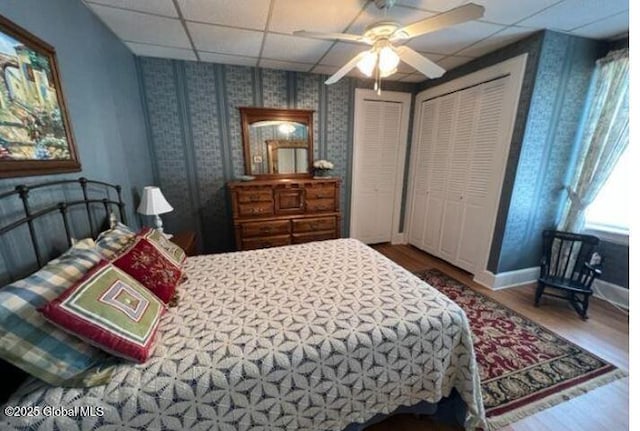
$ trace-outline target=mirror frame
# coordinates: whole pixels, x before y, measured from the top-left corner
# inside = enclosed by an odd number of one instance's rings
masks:
[[[313,156],[314,158],[313,145],[313,116],[314,110],[250,107],[239,107],[241,119],[242,134],[245,175],[254,176],[261,179],[276,178],[304,178],[312,176]],[[251,151],[249,125],[259,121],[290,121],[300,123],[306,125],[308,129],[308,172],[304,173],[266,174],[251,174]]]

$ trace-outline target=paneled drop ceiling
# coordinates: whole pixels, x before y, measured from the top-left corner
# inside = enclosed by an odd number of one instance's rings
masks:
[[[400,0],[386,13],[367,0],[83,0],[100,19],[137,55],[263,67],[287,70],[331,74],[359,52],[365,49],[364,45],[319,40],[292,36],[293,31],[302,29],[310,31],[362,33],[369,24],[382,20],[391,20],[407,24],[465,4],[467,0]],[[448,70],[524,37],[538,30],[545,28],[574,35],[598,39],[610,39],[629,32],[629,0],[473,0],[486,8],[483,19],[448,28],[413,39],[407,44]],[[424,81],[425,77],[402,64],[397,73],[388,79],[412,82]]]

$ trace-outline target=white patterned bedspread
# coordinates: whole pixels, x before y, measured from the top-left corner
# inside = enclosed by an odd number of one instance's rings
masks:
[[[109,385],[85,389],[55,388],[34,380],[24,384],[5,405],[17,406],[96,406],[104,408],[103,417],[40,417],[9,419],[1,414],[0,429],[25,428],[75,430],[165,429],[170,430],[341,430],[351,423],[363,423],[378,413],[388,413],[403,405],[413,405],[422,401],[437,402],[455,387],[468,407],[467,429],[484,424],[484,411],[469,326],[462,309],[434,289],[366,245],[350,238],[261,250],[193,257],[185,263],[189,280],[180,287],[180,304],[164,315],[154,356],[143,365],[119,364]]]

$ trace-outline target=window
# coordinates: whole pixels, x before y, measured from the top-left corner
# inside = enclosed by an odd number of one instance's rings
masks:
[[[631,168],[629,149],[628,147],[620,158],[609,178],[602,188],[594,201],[587,209],[585,214],[586,220],[586,229],[602,232],[602,231],[626,235],[628,236],[630,221],[628,201],[629,193],[630,168]]]

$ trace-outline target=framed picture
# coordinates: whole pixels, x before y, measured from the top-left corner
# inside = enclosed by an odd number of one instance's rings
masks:
[[[0,177],[53,174],[80,170],[72,132],[62,90],[54,48],[45,42],[0,15]]]

